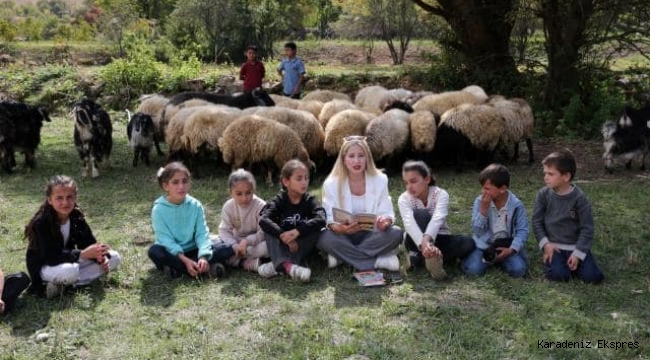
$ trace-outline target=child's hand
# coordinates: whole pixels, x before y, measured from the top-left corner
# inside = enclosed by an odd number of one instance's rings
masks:
[[[422,240],[421,249],[421,251],[424,257],[428,258],[437,257],[441,257],[442,255],[441,251],[436,246],[431,244],[429,240],[430,240],[429,236],[424,236]]]
[[[108,246],[100,243],[96,243],[89,246],[82,250],[80,256],[83,259],[92,260],[96,260],[108,252]]]
[[[291,253],[296,253],[298,251],[299,247],[298,243],[295,241],[291,242],[286,245],[288,246]]]
[[[573,255],[571,255],[568,260],[567,263],[568,266],[571,271],[575,271],[578,267],[580,259]]]
[[[198,273],[198,264],[185,256],[182,253],[179,257],[185,266],[187,271],[191,278],[192,277],[197,277]]]
[[[492,201],[491,197],[485,192],[483,192],[480,202],[480,212],[483,216],[487,216],[487,212],[489,208]]]
[[[389,228],[392,222],[392,221],[389,217],[379,216],[377,216],[375,224],[376,228],[380,231],[384,231]]]
[[[234,251],[235,249],[235,256],[242,258],[246,257],[248,244],[246,239],[243,239],[239,244],[235,246]]]
[[[204,258],[200,258],[196,263],[196,269],[198,274],[204,273],[208,271],[209,269],[209,265],[208,261]]]
[[[280,236],[280,238],[285,245],[289,245],[289,243],[293,242],[298,238],[299,234],[298,230],[296,229],[295,229],[283,232]]]
[[[362,230],[362,228],[360,224],[356,222],[348,224],[339,224],[338,228],[336,232],[340,234],[343,234],[350,235]]]
[[[546,243],[543,248],[543,263],[546,264],[550,264],[554,253],[559,252],[559,249],[555,246],[549,243]]]
[[[493,263],[499,263],[501,262],[514,253],[514,251],[512,248],[498,247],[496,249],[497,255],[494,259]]]
[[[110,269],[109,266],[109,262],[108,258],[103,258],[101,262],[100,263],[100,267],[103,273],[108,273]]]

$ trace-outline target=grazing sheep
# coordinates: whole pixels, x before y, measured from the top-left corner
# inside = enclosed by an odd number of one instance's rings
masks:
[[[179,109],[171,119],[166,129],[165,137],[169,150],[168,161],[182,160],[178,157],[183,155],[184,148],[182,140],[183,133],[186,120],[193,112],[206,107],[211,107],[214,105],[205,105],[203,106],[196,106]]]
[[[218,141],[222,136],[228,125],[241,116],[242,111],[236,108],[213,106],[203,106],[195,109],[186,119],[183,126],[183,133],[180,138],[182,149],[178,156],[184,156],[184,160],[187,161],[189,166],[197,170],[193,165],[194,159],[203,154],[221,159],[218,145]]]
[[[345,110],[354,109],[358,109],[355,105],[350,102],[342,100],[334,100],[324,104],[318,117],[319,122],[324,129],[325,129],[330,119],[336,114]]]
[[[160,156],[164,154],[160,148],[159,143],[165,141],[165,132],[166,124],[164,120],[163,114],[168,103],[169,103],[169,99],[163,96],[156,94],[151,95],[146,95],[139,98],[141,102],[135,112],[138,113],[149,115],[153,122],[155,131],[154,132],[154,143],[158,155]]]
[[[405,111],[410,114],[414,112],[414,110],[412,106],[404,101],[400,100],[395,100],[393,101],[389,100],[385,103],[382,103],[380,107],[382,112],[386,112],[392,109],[399,109]]]
[[[375,161],[403,152],[407,145],[409,138],[409,113],[399,109],[392,109],[377,117],[371,120],[366,127],[365,134],[367,138],[367,142]]]
[[[382,86],[377,85],[373,85],[361,89],[355,98],[355,105],[359,108],[365,111],[379,115],[383,113],[386,106],[398,100],[389,90]]]
[[[218,106],[206,100],[198,99],[191,99],[177,105],[168,104],[163,111],[161,124],[164,125],[162,129],[166,131],[167,126],[171,120],[181,109],[193,107],[204,106]]]
[[[626,160],[626,169],[630,169],[634,158],[641,157],[641,163],[640,170],[645,171],[645,160],[650,150],[650,105],[646,105],[644,109],[637,110],[630,107],[626,107],[618,122],[609,121],[605,122],[602,129],[604,152],[603,157],[605,168],[608,173],[612,173],[616,157]]]
[[[437,115],[441,115],[448,110],[462,104],[479,104],[483,103],[487,100],[487,96],[476,96],[473,92],[461,91],[450,91],[432,95],[425,96],[413,105],[413,109],[416,111],[421,110],[427,110]]]
[[[477,97],[478,99],[482,99],[483,103],[484,102],[488,100],[488,96],[484,90],[479,86],[475,85],[471,85],[462,89],[461,91],[470,93]]]
[[[299,100],[284,96],[280,95],[272,94],[270,94],[271,99],[275,102],[275,106],[280,107],[290,108],[293,109],[297,109],[301,101]]]
[[[492,161],[495,150],[505,129],[505,121],[500,112],[493,107],[488,105],[462,104],[445,112],[442,116],[437,132],[437,138],[434,150],[439,157],[446,158],[451,155],[451,159],[455,160],[456,170],[461,172],[464,159],[475,153],[478,157],[478,164],[480,168]]]
[[[264,90],[256,89],[249,93],[244,93],[233,95],[218,94],[202,92],[184,92],[174,95],[170,100],[170,104],[177,105],[191,99],[200,99],[208,101],[214,104],[221,104],[242,109],[254,106],[274,106],[275,104],[271,98]]]
[[[301,101],[313,101],[311,100],[319,101],[325,103],[336,99],[345,101],[352,102],[349,96],[343,93],[330,90],[314,90],[303,97]]]
[[[355,135],[364,135],[367,125],[374,117],[374,115],[360,110],[351,109],[349,110],[345,110],[334,115],[326,125],[325,132],[324,148],[328,156],[336,156],[338,153],[345,137]]]
[[[405,98],[404,101],[408,104],[412,106],[413,105],[425,96],[434,95],[435,93],[428,91],[421,91],[413,93]]]
[[[0,159],[3,169],[10,174],[16,165],[15,154],[16,150],[23,152],[25,157],[25,164],[32,169],[35,165],[35,152],[40,142],[40,133],[44,121],[51,122],[50,118],[46,109],[15,102],[0,102]]]
[[[224,162],[232,165],[233,169],[239,168],[246,164],[265,163],[268,167],[267,182],[272,183],[274,169],[279,169],[289,160],[296,158],[312,167],[314,166],[299,136],[289,127],[276,121],[255,115],[241,117],[233,122],[227,127],[219,141],[219,147],[223,155]]]
[[[143,113],[136,113],[132,116],[127,109],[127,116],[129,120],[127,127],[127,135],[130,145],[134,151],[133,166],[136,167],[138,163],[138,159],[141,158],[148,167],[150,164],[150,150],[154,143],[158,145],[154,135],[155,131],[155,126],[151,116]]]
[[[303,101],[300,101],[296,109],[297,110],[307,111],[308,112],[314,115],[314,116],[317,120],[319,116],[322,109],[324,105],[323,102],[318,101],[314,100],[310,100],[306,101],[302,100]]]
[[[82,176],[86,178],[90,167],[92,177],[98,177],[99,173],[97,167],[98,163],[103,161],[108,164],[113,143],[112,140],[112,123],[108,113],[92,100],[84,99],[75,104],[72,111],[75,117],[74,142],[84,167]]]
[[[534,163],[534,156],[532,144],[532,138],[534,126],[534,119],[531,108],[525,100],[521,99],[506,99],[500,96],[492,96],[488,102],[488,104],[496,108],[501,113],[505,120],[505,130],[502,136],[502,144],[506,152],[509,145],[514,143],[514,153],[513,160],[517,162],[519,155],[519,144],[522,140],[526,140],[529,156],[529,163]]]
[[[406,99],[410,97],[413,93],[413,92],[407,89],[402,88],[398,88],[396,89],[391,89],[390,88],[389,93],[398,100],[401,101],[406,101]]]
[[[256,115],[276,121],[286,125],[296,132],[301,139],[312,160],[321,159],[324,155],[323,145],[325,136],[324,131],[317,119],[310,113],[305,111],[279,108],[262,107],[254,114]]]
[[[410,114],[410,133],[412,150],[419,153],[429,153],[433,151],[435,144],[438,125],[434,114],[428,111],[417,111]]]

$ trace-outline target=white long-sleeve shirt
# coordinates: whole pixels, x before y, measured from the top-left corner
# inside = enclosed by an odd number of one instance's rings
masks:
[[[422,238],[425,234],[430,236],[434,241],[438,234],[450,234],[450,230],[447,224],[446,218],[448,214],[449,196],[446,191],[436,186],[430,186],[427,199],[426,207],[421,200],[413,196],[407,192],[402,193],[398,200],[398,206],[405,230],[418,247],[421,246]],[[413,213],[414,209],[426,209],[432,216],[424,232],[420,229],[415,220]]]

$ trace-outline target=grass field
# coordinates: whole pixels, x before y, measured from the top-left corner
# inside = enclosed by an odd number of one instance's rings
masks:
[[[486,276],[474,279],[462,275],[457,267],[450,270],[451,280],[434,283],[423,270],[407,274],[403,284],[380,288],[360,288],[351,277],[351,268],[326,269],[323,261],[312,262],[312,282],[305,285],[280,277],[268,280],[237,271],[223,281],[168,280],[154,270],[145,253],[152,240],[150,213],[152,201],[162,193],[154,180],[155,166],[131,168],[131,153],[125,138],[125,123],[115,120],[113,169],[103,171],[98,179],[80,179],[80,163],[72,144],[72,121],[58,117],[43,127],[43,140],[37,156],[38,167],[31,172],[19,166],[14,175],[0,174],[0,263],[5,272],[24,270],[25,241],[22,237],[23,227],[43,200],[42,189],[46,178],[60,172],[76,177],[80,186],[79,201],[96,236],[122,253],[124,262],[103,288],[98,284],[53,300],[24,297],[19,311],[0,319],[0,359],[106,359],[213,358],[234,359],[257,358],[316,359],[549,358],[650,358],[650,243],[648,173],[618,171],[615,175],[604,175],[600,169],[598,143],[570,144],[580,160],[579,183],[593,203],[596,225],[595,254],[607,277],[601,286],[589,286],[577,281],[559,284],[543,281],[539,254],[532,236],[526,247],[531,261],[530,274],[523,280],[512,279],[498,271],[490,271]],[[479,189],[474,171],[458,174],[442,169],[438,175],[439,184],[451,193],[449,221],[455,233],[468,233],[472,202]],[[210,228],[217,230],[221,205],[227,198],[225,179],[229,170],[214,168],[211,175],[194,181],[191,193],[205,204]],[[541,185],[540,166],[512,165],[514,191],[531,210],[535,191]],[[591,341],[591,349],[542,349],[538,341]],[[639,348],[598,348],[598,340],[636,342]],[[394,203],[403,190],[400,178],[392,175],[390,185]],[[551,149],[565,143],[538,144],[538,158]],[[257,193],[267,199],[277,190],[261,184]],[[318,193],[323,174],[314,177],[311,191]]]

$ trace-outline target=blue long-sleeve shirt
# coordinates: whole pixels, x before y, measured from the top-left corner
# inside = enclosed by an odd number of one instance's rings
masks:
[[[155,239],[155,243],[164,247],[170,253],[176,256],[179,254],[198,249],[198,257],[204,257],[209,261],[212,255],[211,244],[209,238],[209,230],[205,218],[203,206],[200,201],[186,194],[184,201],[179,204],[174,204],[168,201],[164,195],[155,200],[152,210],[152,223]]]
[[[522,250],[528,238],[529,231],[528,226],[528,219],[526,210],[523,204],[512,192],[508,191],[508,199],[505,206],[507,215],[506,222],[506,228],[512,233],[508,234],[513,238],[511,248],[518,252]],[[487,212],[487,216],[483,216],[480,212],[481,196],[478,196],[475,200],[473,208],[472,222],[471,222],[474,240],[478,249],[486,249],[492,237],[493,233],[490,225],[494,211],[490,209],[495,207],[494,202],[491,202],[489,211]]]

